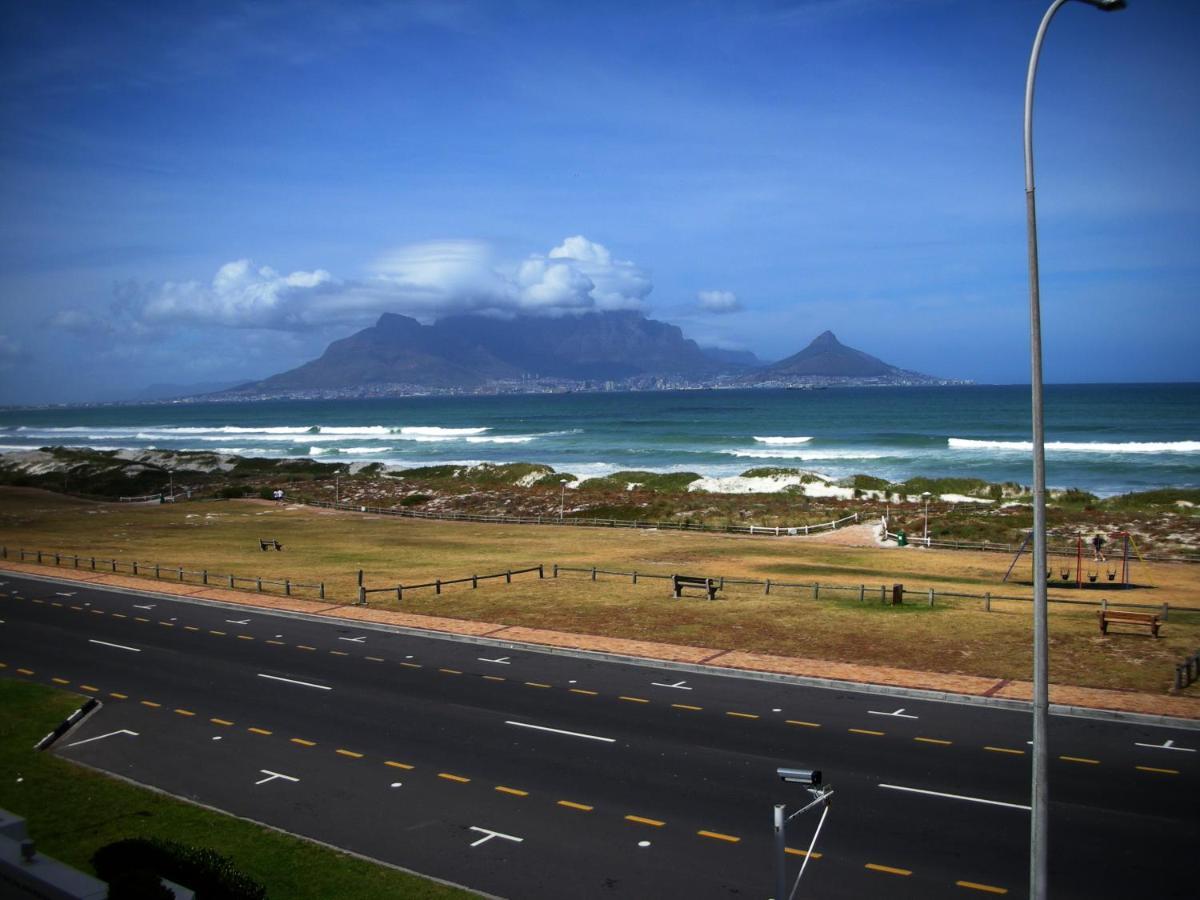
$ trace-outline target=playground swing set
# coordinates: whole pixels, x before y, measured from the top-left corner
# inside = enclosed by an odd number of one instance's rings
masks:
[[[1108,587],[1125,589],[1131,587],[1131,553],[1141,562],[1145,562],[1131,535],[1126,530],[1108,534],[1110,541],[1120,541],[1122,551],[1119,560],[1089,560],[1085,578],[1084,561],[1085,547],[1092,546],[1081,536],[1076,537],[1074,577],[1070,565],[1059,565],[1058,571],[1062,581],[1053,581],[1054,570],[1049,562],[1046,574],[1048,582],[1064,587],[1070,586],[1081,589],[1089,586]],[[1032,541],[1032,531],[1028,531],[1025,536],[1002,580],[1007,583],[1020,558],[1029,548]],[[1097,584],[1102,562],[1105,567],[1107,582]]]

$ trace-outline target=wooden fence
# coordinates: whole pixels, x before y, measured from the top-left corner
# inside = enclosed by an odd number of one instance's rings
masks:
[[[363,585],[361,569],[359,573],[358,600],[360,605],[366,605],[368,594],[395,592],[397,601],[401,602],[405,591],[433,588],[436,594],[440,595],[444,586],[469,583],[473,589],[477,589],[480,581],[504,578],[507,584],[511,584],[513,576],[537,572],[539,580],[544,578],[544,566],[540,565],[522,569],[511,569],[504,572],[486,575],[474,575],[452,579],[436,579],[431,582],[375,588],[368,588]]]

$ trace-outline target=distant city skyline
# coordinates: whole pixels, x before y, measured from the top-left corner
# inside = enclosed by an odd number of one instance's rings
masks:
[[[798,0],[794,2],[625,4],[461,3],[6,4],[0,78],[5,215],[0,223],[0,403],[76,402],[133,396],[144,386],[254,380],[297,366],[388,311],[430,320],[453,313],[573,315],[585,310],[632,309],[674,324],[703,346],[751,350],[767,361],[794,354],[823,330],[903,368],[996,384],[1028,381],[1028,318],[1020,122],[1025,65],[1045,0],[961,4],[947,0]],[[1200,181],[1194,150],[1200,143],[1200,5],[1130,0],[1129,10],[1113,16],[1068,3],[1048,38],[1040,68],[1035,129],[1047,381],[1198,381]]]

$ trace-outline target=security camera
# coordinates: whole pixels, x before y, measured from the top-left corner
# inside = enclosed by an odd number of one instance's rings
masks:
[[[822,774],[820,770],[814,770],[794,768],[787,768],[781,767],[777,769],[777,773],[781,780],[787,783],[801,784],[811,786],[817,786],[821,784],[822,778]]]

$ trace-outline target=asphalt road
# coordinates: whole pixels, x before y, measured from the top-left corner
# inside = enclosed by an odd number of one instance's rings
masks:
[[[805,789],[778,781],[776,766],[818,768],[837,792],[797,897],[934,897],[1027,892],[1030,717],[1010,710],[626,664],[397,632],[1,574],[0,676],[52,684],[103,700],[103,708],[54,747],[60,755],[234,813],[432,876],[505,897],[771,897],[773,893],[772,804],[807,801]],[[1055,716],[1051,728],[1051,886],[1054,897],[1194,896],[1189,856],[1200,837],[1197,813],[1200,731]],[[798,871],[820,814],[814,810],[789,825],[790,872]]]

